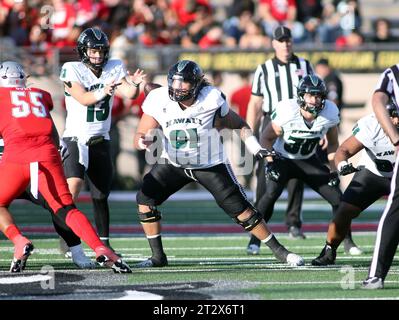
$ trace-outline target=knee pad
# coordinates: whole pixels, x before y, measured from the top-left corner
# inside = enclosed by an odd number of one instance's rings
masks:
[[[247,231],[251,231],[253,229],[263,220],[263,216],[256,210],[252,209],[252,215],[247,219],[243,221],[240,220],[236,217],[233,218],[234,221],[241,226]]]
[[[150,223],[155,222],[161,220],[162,216],[161,212],[156,209],[156,207],[154,207],[150,206],[150,211],[148,212],[142,212],[138,211],[138,215],[141,223]]]

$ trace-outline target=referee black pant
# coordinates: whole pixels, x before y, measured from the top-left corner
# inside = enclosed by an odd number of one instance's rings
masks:
[[[384,280],[392,264],[393,259],[399,243],[399,181],[398,168],[399,158],[397,158],[391,184],[391,191],[384,212],[380,219],[378,227],[376,241],[372,260],[369,272],[369,277],[378,277]]]
[[[287,183],[286,187],[288,194],[288,201],[286,213],[285,218],[285,222],[288,229],[292,226],[296,227],[301,228],[302,224],[301,214],[303,198],[304,188],[304,184],[301,180],[295,179],[290,179]],[[259,201],[266,192],[265,164],[264,160],[259,160],[256,174],[257,176],[257,182],[255,203],[255,207],[258,208]],[[265,114],[263,118],[262,124],[260,133],[262,132],[270,122],[270,115]]]

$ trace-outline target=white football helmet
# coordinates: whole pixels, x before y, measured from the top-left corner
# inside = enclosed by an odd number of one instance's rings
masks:
[[[26,87],[26,83],[27,77],[24,71],[22,66],[18,63],[11,61],[0,62],[0,87]]]

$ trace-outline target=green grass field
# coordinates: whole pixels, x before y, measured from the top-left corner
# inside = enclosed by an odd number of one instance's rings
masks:
[[[160,208],[163,215],[163,223],[168,224],[211,224],[220,223],[233,224],[232,220],[220,209],[214,201],[204,200],[192,200],[190,201],[166,201]],[[24,226],[41,225],[51,225],[49,213],[40,207],[27,202],[18,202],[12,204],[10,208],[17,223]],[[139,225],[136,210],[136,203],[132,197],[132,201],[110,201],[111,225]],[[323,222],[327,223],[331,217],[331,208],[325,201],[313,200],[305,200],[303,207],[303,220],[305,224],[311,222]],[[354,222],[374,221],[378,221],[386,201],[380,199],[357,218]],[[286,201],[278,201],[275,207],[275,211],[269,223],[282,223],[286,205]],[[82,202],[77,205],[94,223],[91,202]]]
[[[373,250],[375,238],[375,232],[354,233],[355,242],[364,250],[363,255],[355,257],[346,255],[339,249],[336,265],[331,267],[311,267],[311,260],[318,255],[323,246],[325,239],[325,233],[307,233],[307,240],[292,240],[285,233],[277,234],[278,239],[290,250],[303,256],[306,262],[305,266],[294,268],[277,262],[267,247],[262,247],[260,256],[248,256],[245,251],[248,240],[248,234],[164,234],[164,247],[169,259],[169,266],[164,268],[144,269],[134,268],[131,275],[114,275],[110,270],[99,268],[92,270],[79,270],[67,259],[58,253],[58,241],[54,234],[42,235],[30,235],[35,245],[35,251],[29,259],[26,272],[13,276],[8,271],[13,251],[11,243],[3,237],[0,241],[0,299],[143,299],[186,299],[201,300],[205,299],[224,300],[317,299],[397,299],[399,295],[399,268],[396,257],[385,283],[385,290],[366,291],[360,288],[361,281],[366,277]],[[163,209],[165,224],[202,223],[212,224],[233,223],[210,201],[198,202],[171,202]],[[134,267],[136,263],[149,257],[151,253],[146,240],[142,234],[123,235],[115,234],[112,241],[113,248],[123,254],[124,260]],[[23,226],[46,225],[50,226],[48,214],[40,208],[25,203],[13,205],[12,209],[18,222]],[[138,224],[135,215],[134,203],[111,203],[113,224]],[[38,275],[43,274],[43,265],[54,269],[54,288],[50,290],[40,289]],[[319,210],[304,210],[305,221],[328,221],[329,212],[319,213],[327,208],[320,204]],[[375,221],[381,213],[379,210],[371,210],[360,217],[360,221]],[[282,210],[277,210],[273,222],[282,222],[283,214]],[[85,252],[94,259],[92,252],[85,246]],[[30,283],[23,286],[13,284],[13,279],[18,283]],[[80,204],[79,207],[83,208],[91,204]]]
[[[300,254],[305,258],[306,264],[302,267],[289,267],[276,261],[267,247],[263,247],[260,256],[247,256],[244,251],[248,238],[244,235],[208,236],[166,236],[163,241],[170,265],[164,268],[144,269],[133,269],[132,275],[117,275],[104,282],[111,271],[102,268],[85,272],[98,279],[105,289],[119,284],[115,277],[123,278],[124,286],[129,286],[133,289],[143,285],[147,288],[145,292],[154,292],[154,288],[165,288],[165,293],[156,292],[159,295],[167,297],[171,295],[176,299],[186,299],[187,294],[195,298],[218,299],[284,299],[398,299],[399,293],[398,264],[395,262],[386,280],[386,289],[375,291],[365,291],[360,288],[360,283],[366,276],[371,257],[374,238],[374,234],[364,233],[355,235],[357,242],[364,251],[363,255],[355,257],[348,256],[339,250],[336,266],[330,267],[312,267],[309,262],[321,251],[324,234],[310,234],[306,240],[291,240],[284,234],[278,234],[278,238],[290,250]],[[43,266],[53,266],[57,283],[57,272],[73,275],[75,269],[73,264],[58,253],[58,242],[53,239],[34,239],[35,251],[29,259],[27,269],[29,275],[38,274]],[[151,254],[145,239],[132,237],[130,238],[118,238],[113,241],[114,248],[123,255],[124,259],[133,267],[136,263],[145,259]],[[7,271],[12,257],[12,245],[2,240],[0,246],[1,257],[0,262],[0,284],[9,275]],[[166,291],[171,285],[180,287],[180,293],[171,293]],[[89,249],[85,248],[86,253],[94,258]],[[10,294],[18,296],[18,292],[11,290]]]

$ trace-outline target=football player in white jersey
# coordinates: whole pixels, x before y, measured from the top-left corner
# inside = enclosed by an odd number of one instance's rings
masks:
[[[329,225],[326,244],[318,257],[312,260],[312,264],[318,266],[335,264],[336,250],[349,230],[352,219],[356,218],[360,213],[380,198],[389,194],[391,181],[396,155],[396,149],[381,127],[375,115],[371,114],[360,119],[353,129],[353,135],[344,141],[337,151],[335,157],[335,163],[340,175],[345,175],[356,172],[344,193],[338,209],[332,221]],[[393,124],[398,127],[399,121],[397,108],[392,101],[387,107]],[[362,152],[356,169],[348,160],[360,151]]]
[[[143,104],[143,114],[135,136],[135,146],[139,149],[147,149],[152,142],[146,136],[150,131],[160,127],[162,131],[162,155],[149,173],[143,178],[143,186],[137,195],[138,215],[152,251],[152,257],[138,264],[138,267],[162,267],[167,265],[168,261],[163,249],[161,237],[161,214],[156,207],[161,204],[173,194],[189,183],[194,181],[199,183],[211,192],[219,206],[237,223],[260,239],[271,249],[277,259],[281,262],[296,266],[305,264],[302,257],[290,252],[278,242],[257,211],[247,199],[226,160],[217,128],[227,127],[240,130],[241,137],[252,154],[261,157],[270,153],[261,147],[246,122],[230,109],[223,93],[206,81],[200,68],[194,61],[182,60],[173,65],[168,72],[168,86],[155,89],[150,92]]]
[[[132,76],[127,72],[121,60],[109,60],[109,52],[110,46],[106,34],[99,29],[93,28],[88,28],[81,33],[77,42],[77,50],[80,58],[79,62],[68,62],[64,64],[61,71],[60,78],[64,83],[65,91],[65,100],[67,113],[65,129],[62,140],[67,149],[64,153],[63,164],[69,187],[75,201],[83,185],[85,174],[87,178],[94,207],[94,217],[100,239],[109,247],[109,215],[108,198],[111,187],[113,172],[113,168],[110,151],[109,133],[111,121],[111,110],[113,99],[115,93],[124,97],[133,99],[138,96],[140,83],[144,80],[145,74],[139,68]]]
[[[271,218],[274,206],[289,179],[296,178],[303,181],[331,204],[334,212],[338,207],[341,195],[338,177],[336,173],[333,158],[338,145],[338,134],[337,126],[340,120],[338,107],[332,102],[326,99],[327,90],[323,81],[315,75],[307,75],[299,82],[297,92],[297,99],[289,99],[280,101],[272,114],[271,121],[264,131],[261,137],[261,145],[269,150],[274,149],[278,157],[266,157],[267,163],[265,171],[266,177],[266,192],[258,202],[258,210],[264,216],[266,223]],[[330,164],[330,169],[321,162],[315,153],[318,143],[324,136],[328,141],[328,157]]]

